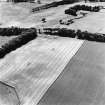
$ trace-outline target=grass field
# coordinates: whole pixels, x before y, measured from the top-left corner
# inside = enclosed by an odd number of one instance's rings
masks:
[[[5,27],[15,25],[13,26],[28,27],[62,27],[76,29],[86,30],[92,32],[105,32],[101,30],[104,30],[105,20],[103,17],[105,16],[105,11],[104,9],[102,10],[98,13],[88,13],[88,15],[86,15],[86,17],[79,19],[74,20],[74,23],[67,26],[68,25],[61,25],[59,24],[59,20],[62,19],[66,20],[75,18],[75,17],[64,14],[65,9],[69,8],[69,7],[74,5],[77,4],[84,4],[82,1],[81,3],[77,3],[73,4],[59,6],[57,7],[44,10],[41,11],[37,13],[33,13],[31,12],[32,8],[37,6],[37,4],[31,3],[32,4],[26,3],[13,4],[9,3],[10,4],[5,3],[1,3],[0,6],[0,10],[1,14],[0,19],[2,24],[1,27]],[[104,6],[105,4],[105,3],[86,3],[86,5],[90,5],[95,6],[100,5]],[[42,18],[46,18],[47,23],[42,23]]]

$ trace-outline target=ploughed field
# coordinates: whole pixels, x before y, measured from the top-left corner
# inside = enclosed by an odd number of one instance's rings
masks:
[[[40,101],[38,105],[105,105],[105,52],[105,44],[101,43],[85,41],[81,48],[79,49],[77,53],[70,61],[66,66],[62,73],[52,86],[49,89]]]
[[[63,38],[59,38],[55,39],[51,38],[52,39],[46,38],[37,38],[29,43],[5,56],[5,58],[0,60],[0,81],[1,81],[13,87],[15,89],[11,89],[14,92],[10,92],[9,94],[8,90],[10,90],[10,87],[9,86],[7,91],[6,89],[5,86],[0,85],[4,88],[0,88],[0,99],[2,99],[1,103],[0,104],[8,102],[9,103],[5,105],[18,105],[19,102],[20,104],[21,105],[36,105],[45,93],[47,90],[57,78],[61,73],[64,69],[64,68],[69,61],[75,54],[83,43],[83,41],[75,39]],[[18,94],[19,99],[17,98],[16,97],[16,93]],[[14,97],[15,96],[15,98],[11,98]]]

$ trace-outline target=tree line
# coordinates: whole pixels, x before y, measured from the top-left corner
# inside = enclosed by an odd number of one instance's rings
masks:
[[[70,7],[70,8],[65,10],[65,14],[74,15],[72,16],[77,16],[77,12],[81,10],[86,11],[95,12],[99,12],[100,11],[100,7],[98,6],[93,6],[95,7],[83,5],[76,5],[72,7]]]
[[[43,28],[43,32],[41,32],[47,35],[54,35],[64,37],[68,37],[80,39],[92,41],[103,42],[105,42],[105,34],[95,33],[91,33],[87,31],[76,30],[64,28]]]
[[[0,51],[0,58],[3,58],[4,56],[12,51],[13,51],[25,44],[34,39],[37,37],[37,32],[35,28],[29,28],[31,29],[27,29],[27,30],[22,32],[21,35],[18,36],[14,38],[7,43],[5,43],[5,44],[1,46]]]
[[[16,36],[20,35],[23,31],[27,31],[29,29],[27,28],[12,27],[8,27],[6,28],[0,28],[0,36]]]
[[[41,10],[50,8],[55,7],[57,7],[61,5],[69,4],[79,1],[77,0],[62,0],[60,1],[55,1],[51,3],[47,4],[37,7],[33,8],[32,11],[32,12],[36,12]]]

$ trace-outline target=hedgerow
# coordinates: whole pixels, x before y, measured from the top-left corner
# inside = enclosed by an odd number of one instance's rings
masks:
[[[70,7],[70,8],[65,10],[65,14],[74,15],[72,16],[77,16],[77,12],[81,10],[93,12],[99,12],[100,11],[100,7],[98,6],[93,6],[95,7],[83,5],[76,5],[72,7]]]
[[[42,10],[54,7],[57,7],[61,5],[70,4],[78,1],[74,0],[60,0],[62,1],[59,1],[55,2],[57,1],[47,4],[43,5],[39,7],[34,8],[33,7],[32,12],[36,12]]]
[[[7,43],[1,46],[0,51],[0,58],[3,58],[4,56],[12,51],[13,51],[25,44],[37,37],[37,32],[35,28],[32,28],[28,29],[22,32],[21,33],[18,37],[14,38]]]
[[[76,31],[72,29],[60,28],[43,28],[43,33],[44,33],[48,35],[55,35],[63,37],[69,37],[81,39],[86,40],[92,41],[105,42],[105,34],[93,33],[87,32],[89,31],[84,31],[78,30]]]
[[[5,28],[0,28],[0,36],[15,36],[20,35],[22,31],[27,31],[29,29],[25,28],[13,27],[9,27]]]

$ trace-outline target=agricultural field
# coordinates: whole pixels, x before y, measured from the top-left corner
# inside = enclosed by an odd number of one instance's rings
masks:
[[[66,37],[47,34],[39,32],[39,30],[43,30],[45,28],[53,28],[66,29],[70,30],[71,29],[76,31],[80,30],[81,34],[86,31],[95,34],[99,34],[105,35],[105,3],[99,3],[101,2],[93,3],[89,3],[80,2],[72,4],[59,5],[54,7],[53,6],[46,8],[39,9],[36,11],[32,11],[36,8],[56,0],[42,0],[42,4],[28,3],[18,3],[16,4],[12,3],[0,2],[0,28],[16,27],[19,28],[26,28],[29,30],[25,31],[17,36],[0,36],[0,48],[3,44],[5,46],[0,49],[0,53],[6,55],[0,59],[0,105],[105,105],[105,87],[104,83],[105,65],[105,39],[104,42],[88,41],[85,39],[83,40],[76,37],[72,38],[65,35]],[[76,5],[83,5],[91,6],[92,9],[95,6],[99,6],[99,11],[95,12],[90,10],[88,11],[82,10],[76,11],[76,16],[64,13],[66,12],[64,11]],[[15,39],[10,44],[9,41],[13,39]],[[3,53],[6,51],[8,52],[5,54]],[[74,14],[75,10],[72,11]],[[7,45],[4,44],[7,43]]]
[[[22,4],[6,4],[2,3],[0,7],[1,14],[2,14],[0,18],[2,20],[1,23],[2,24],[1,27],[13,26],[28,27],[46,27],[58,27],[69,28],[76,29],[87,30],[91,32],[100,32],[104,29],[104,25],[105,21],[103,17],[104,17],[105,13],[104,14],[105,10],[103,9],[99,11],[101,12],[93,13],[89,12],[85,17],[81,18],[81,14],[80,14],[76,17],[69,15],[68,15],[64,13],[65,9],[69,9],[68,8],[73,6],[74,4],[70,5],[62,5],[57,7],[51,8],[44,10],[41,11],[36,13],[32,13],[32,8],[35,7],[31,4],[28,4],[24,6],[21,6],[25,4],[20,5]],[[74,24],[67,25],[63,25],[59,24],[59,20],[61,19],[64,20],[66,22],[67,20],[74,19]],[[101,5],[104,6],[104,2],[103,4],[101,3],[96,4],[92,3],[91,4],[87,3],[85,4],[95,6]],[[46,22],[44,24],[42,21],[43,18],[46,18]],[[85,3],[81,2],[81,5]],[[76,3],[75,5],[78,4],[80,3]],[[92,26],[93,26],[94,24],[94,27],[89,27]],[[60,13],[59,11],[60,9]],[[98,27],[99,26],[101,27]]]
[[[79,105],[104,105],[105,103],[105,83],[104,85],[105,79],[105,53],[104,55],[105,49],[105,44],[101,43],[93,42],[87,42],[86,40],[82,46],[77,53],[70,61],[66,66],[64,70],[57,80],[54,83],[49,89],[43,97],[38,104],[39,105]]]
[[[19,105],[29,105],[37,104],[47,90],[57,78],[61,73],[66,65],[72,57],[78,50],[83,43],[84,42],[76,39],[62,38],[52,39],[54,38],[49,39],[45,38],[37,38],[37,39],[32,41],[26,45],[7,55],[4,59],[0,60],[0,80],[5,83],[11,86],[15,87],[16,90],[20,99],[21,104]],[[8,91],[7,93],[2,93],[1,96],[5,96],[4,95],[8,98],[2,97],[7,101],[9,100],[8,97]],[[11,98],[11,103],[8,102],[8,105],[12,105],[10,104],[16,105],[18,101],[14,101],[17,102],[14,104],[14,102]],[[12,92],[11,91],[11,96],[14,96]]]

